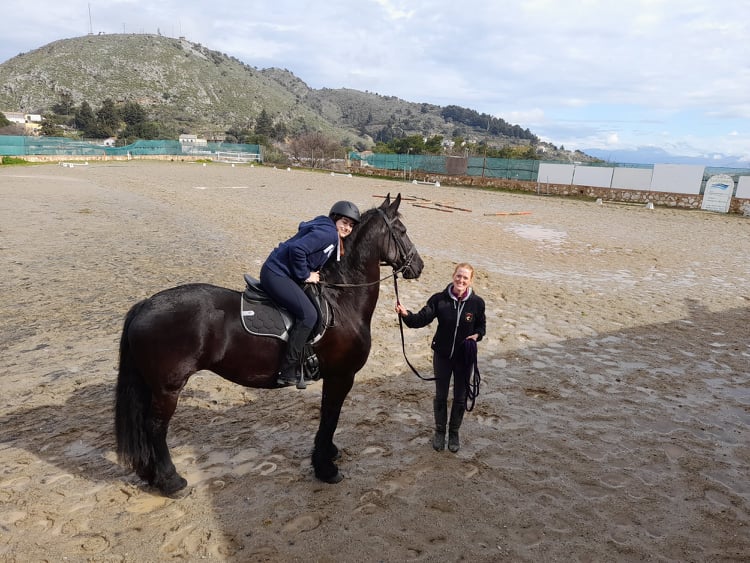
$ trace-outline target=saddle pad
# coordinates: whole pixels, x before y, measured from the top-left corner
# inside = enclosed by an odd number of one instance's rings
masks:
[[[265,302],[249,301],[243,293],[241,301],[241,319],[244,327],[249,333],[260,336],[274,337],[283,340],[287,340],[287,327],[281,314],[277,308],[270,302]]]

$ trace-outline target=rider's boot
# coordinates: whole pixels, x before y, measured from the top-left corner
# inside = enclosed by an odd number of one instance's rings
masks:
[[[290,331],[288,339],[287,348],[282,363],[281,368],[277,375],[277,386],[282,387],[297,384],[298,388],[304,388],[305,386],[302,365],[302,352],[308,337],[311,331],[311,329],[299,323],[295,323]]]

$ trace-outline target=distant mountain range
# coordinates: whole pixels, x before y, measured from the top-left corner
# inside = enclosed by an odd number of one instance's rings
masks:
[[[467,108],[408,102],[395,97],[348,89],[313,89],[285,68],[257,69],[235,58],[187,40],[147,34],[103,34],[59,40],[29,52],[20,54],[0,64],[0,111],[22,111],[26,113],[48,113],[65,96],[78,106],[85,100],[96,111],[106,98],[118,103],[135,101],[149,112],[150,118],[164,125],[171,134],[190,133],[202,135],[220,134],[232,128],[252,129],[262,110],[289,135],[315,131],[341,141],[342,145],[369,148],[378,140],[386,141],[410,135],[454,137],[459,136],[468,141],[485,141],[494,146],[540,144],[539,139],[529,130]]]
[[[0,111],[21,111],[25,113],[48,113],[65,96],[77,105],[86,100],[95,110],[108,98],[117,103],[136,101],[175,138],[182,132],[211,137],[233,128],[252,128],[262,110],[291,136],[302,132],[319,131],[349,147],[369,148],[376,142],[410,135],[456,137],[497,147],[536,144],[543,159],[564,162],[600,160],[621,163],[698,163],[710,166],[747,168],[750,164],[734,158],[708,159],[674,156],[659,148],[643,147],[633,151],[617,151],[593,149],[571,152],[542,141],[532,132],[498,118],[461,107],[408,102],[397,97],[348,89],[313,89],[289,70],[276,68],[258,69],[227,55],[187,40],[148,34],[105,34],[91,35],[56,41],[29,52],[20,54],[0,64]]]
[[[582,150],[584,153],[608,162],[615,163],[650,164],[691,164],[702,165],[712,168],[750,168],[750,162],[741,160],[736,157],[729,157],[721,155],[696,157],[684,156],[677,156],[657,147],[640,147],[633,150],[606,150],[590,148]]]

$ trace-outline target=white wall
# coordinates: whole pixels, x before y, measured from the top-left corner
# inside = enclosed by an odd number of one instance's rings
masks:
[[[573,177],[575,166],[571,164],[561,164],[557,163],[541,162],[539,167],[538,176],[538,182],[542,184],[548,183],[553,184],[568,185],[572,184]]]
[[[604,188],[608,188],[611,186],[613,174],[613,168],[609,167],[577,166],[576,165],[573,178],[573,184],[583,186],[588,186]]]
[[[750,176],[740,176],[739,178],[737,187],[735,195],[736,198],[750,199]]]
[[[537,182],[564,185],[570,185],[620,189],[688,194],[699,195],[705,169],[704,165],[660,164],[654,164],[653,169],[645,168],[615,167],[594,167],[560,163],[540,162]],[[736,198],[750,199],[750,176],[740,176],[735,195]]]
[[[612,188],[639,190],[650,190],[653,170],[649,168],[638,168],[616,167],[614,170],[612,182]]]
[[[702,165],[684,165],[662,164],[655,164],[654,166],[650,190],[652,191],[677,193],[684,194],[699,194],[703,177],[705,167]]]

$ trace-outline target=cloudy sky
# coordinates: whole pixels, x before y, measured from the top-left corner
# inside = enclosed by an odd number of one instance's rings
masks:
[[[594,148],[612,151],[654,146],[675,155],[700,156],[708,160],[730,154],[750,164],[750,0],[304,0],[164,0],[148,2],[141,0],[4,0],[4,26],[0,38],[0,62],[60,39],[95,33],[154,33],[186,39],[235,57],[252,66],[287,68],[313,88],[348,88],[395,96],[409,101],[462,106],[505,119],[530,130],[545,140],[568,149]]]

